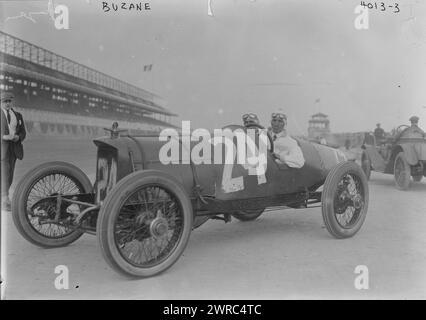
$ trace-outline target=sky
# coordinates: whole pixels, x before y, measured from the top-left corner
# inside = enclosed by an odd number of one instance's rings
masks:
[[[306,135],[309,117],[318,111],[329,115],[332,132],[355,132],[373,130],[378,121],[386,131],[401,124],[407,124],[409,116],[416,115],[420,117],[420,125],[426,130],[426,0],[383,0],[386,6],[398,4],[400,13],[389,7],[384,11],[369,9],[369,29],[357,30],[353,24],[356,18],[355,7],[361,2],[353,0],[210,0],[212,15],[208,15],[208,0],[146,0],[152,10],[140,12],[132,11],[103,12],[102,1],[88,0],[54,0],[55,5],[63,4],[69,8],[69,30],[57,30],[48,14],[33,14],[34,21],[19,16],[24,13],[47,11],[48,0],[42,1],[0,1],[0,29],[13,35],[157,94],[164,99],[166,107],[179,115],[172,123],[179,125],[181,120],[191,120],[191,129],[200,128],[215,129],[233,123],[241,124],[241,116],[248,112],[257,113],[262,124],[268,126],[271,112],[281,111],[287,114],[290,133]],[[151,72],[143,72],[143,66],[153,64]],[[112,2],[117,4],[124,1],[107,1],[110,7]],[[141,1],[127,1],[128,4]]]

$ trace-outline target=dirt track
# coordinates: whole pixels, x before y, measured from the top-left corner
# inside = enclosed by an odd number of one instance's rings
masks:
[[[364,226],[353,239],[337,240],[331,237],[323,225],[320,208],[267,212],[256,221],[245,223],[234,220],[228,224],[218,221],[210,221],[193,232],[184,254],[172,268],[157,277],[140,280],[130,280],[114,272],[103,259],[94,236],[86,235],[68,247],[48,250],[38,248],[29,243],[19,235],[8,212],[2,212],[2,223],[6,230],[4,247],[6,260],[5,299],[43,299],[47,298],[74,299],[223,299],[353,298],[357,299],[372,298],[426,298],[426,217],[426,182],[414,184],[410,191],[403,192],[396,189],[391,176],[373,173],[370,185],[370,198],[369,211]],[[95,147],[91,141],[57,140],[34,139],[25,143],[26,158],[17,165],[16,182],[31,166],[51,160],[64,160],[76,164],[92,177],[95,169]],[[54,284],[55,276],[54,270],[57,265],[65,265],[69,268],[70,286],[69,290],[56,290]],[[354,286],[356,265],[366,265],[369,271],[369,290],[357,290]]]

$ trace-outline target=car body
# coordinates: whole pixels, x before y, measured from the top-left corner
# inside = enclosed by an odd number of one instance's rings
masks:
[[[96,180],[93,186],[86,175],[74,166],[63,162],[46,163],[28,172],[17,186],[12,203],[13,218],[18,230],[30,242],[43,247],[57,247],[66,245],[76,240],[85,232],[96,234],[104,257],[115,270],[130,276],[147,277],[160,273],[170,267],[179,258],[187,244],[191,230],[211,219],[219,219],[229,222],[232,217],[242,221],[256,220],[267,208],[308,208],[317,203],[321,203],[324,222],[329,232],[337,238],[351,237],[359,230],[364,221],[368,207],[368,184],[364,173],[358,165],[346,159],[340,151],[329,147],[297,139],[305,159],[305,165],[299,170],[277,162],[273,155],[273,145],[271,135],[267,156],[266,171],[253,173],[247,166],[234,163],[214,163],[214,153],[223,150],[221,145],[211,150],[212,163],[184,163],[182,152],[175,163],[164,164],[159,155],[165,143],[156,136],[135,136],[114,131],[110,135],[93,140],[98,149]],[[246,132],[248,128],[232,125],[226,127],[232,131],[238,130]],[[190,141],[190,149],[195,147],[197,141]],[[177,142],[183,146],[183,137],[177,138]],[[256,125],[254,129],[263,130],[261,126]]]
[[[415,130],[405,125],[401,125],[395,130],[394,134],[389,136],[384,141],[376,142],[373,134],[367,134],[366,138],[362,147],[363,151],[361,160],[363,169],[367,177],[370,178],[371,170],[394,175],[395,184],[398,189],[405,190],[409,188],[411,182],[411,178],[416,182],[421,181],[423,176],[426,176],[426,139],[420,130]]]

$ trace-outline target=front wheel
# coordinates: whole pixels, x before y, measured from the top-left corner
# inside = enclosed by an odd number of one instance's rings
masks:
[[[422,180],[423,176],[421,175],[413,175],[415,176],[411,176],[413,177],[413,181],[418,182],[420,182]]]
[[[366,152],[363,152],[361,162],[361,166],[366,176],[367,180],[369,180],[371,175],[371,161],[369,157]]]
[[[39,246],[48,248],[65,246],[77,240],[84,233],[73,225],[73,216],[81,212],[82,208],[78,205],[63,202],[60,207],[58,213],[57,195],[63,195],[70,196],[92,192],[92,186],[90,181],[86,175],[78,168],[73,165],[63,162],[49,162],[36,167],[26,174],[18,184],[14,192],[12,202],[12,217],[15,225],[20,234],[26,239],[32,243]]]
[[[396,187],[401,190],[406,190],[410,187],[411,170],[410,166],[405,157],[403,152],[399,152],[396,157],[395,159],[394,166],[394,178]]]
[[[351,237],[357,233],[361,227],[366,217],[368,206],[369,197],[368,182],[363,170],[355,163],[351,162],[344,162],[335,166],[328,174],[323,188],[322,199],[322,214],[325,225],[330,234],[337,238],[346,238]]]
[[[193,225],[193,211],[191,202],[186,192],[178,181],[164,172],[153,170],[135,172],[122,179],[108,194],[100,211],[97,224],[97,235],[101,250],[108,264],[119,273],[136,277],[146,277],[153,276],[166,270],[176,262],[183,252],[187,244]]]

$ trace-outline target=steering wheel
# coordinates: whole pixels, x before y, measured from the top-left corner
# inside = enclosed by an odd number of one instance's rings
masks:
[[[407,125],[401,125],[396,128],[396,133],[399,133],[403,131],[408,128],[410,127]],[[406,129],[401,129],[404,128]]]
[[[266,129],[267,136],[269,140],[270,144],[270,152],[273,153],[274,151],[274,147],[272,135]],[[253,123],[246,125],[245,128],[256,128],[266,130],[264,129],[266,128],[261,125]]]
[[[407,125],[401,125],[396,128],[394,138],[393,136],[394,141],[400,140],[399,139],[402,135],[404,131],[408,129],[410,127]]]

